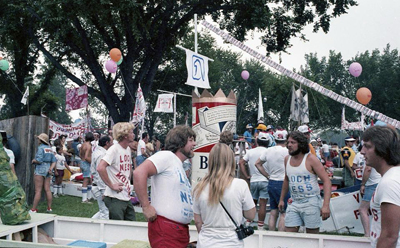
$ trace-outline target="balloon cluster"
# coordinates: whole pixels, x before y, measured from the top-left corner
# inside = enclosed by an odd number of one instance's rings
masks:
[[[114,48],[110,50],[109,54],[111,58],[111,60],[109,60],[105,63],[105,67],[107,71],[111,73],[115,73],[117,71],[118,65],[120,65],[122,63],[123,59],[121,51],[117,48]]]
[[[0,70],[5,71],[9,69],[9,63],[6,59],[5,61],[1,56],[0,58]]]
[[[359,102],[364,105],[368,104],[371,101],[372,95],[371,91],[367,88],[366,87],[362,87],[358,89],[356,93],[356,97]],[[349,69],[350,74],[355,77],[359,77],[360,76],[362,72],[362,68],[361,64],[357,62],[354,62],[350,64]]]

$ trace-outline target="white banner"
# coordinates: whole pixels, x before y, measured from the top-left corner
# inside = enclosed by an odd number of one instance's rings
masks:
[[[174,95],[172,94],[159,94],[158,97],[158,99],[155,107],[154,112],[158,112],[173,113],[174,109],[173,108],[173,99]]]
[[[84,136],[86,128],[88,123],[86,118],[83,119],[75,123],[69,125],[61,124],[58,123],[51,120],[49,122],[49,130],[53,131],[53,135],[50,139],[55,139],[59,137],[61,135],[67,135],[68,138],[74,138],[78,136]]]
[[[142,121],[145,117],[146,105],[143,93],[139,83],[138,88],[136,94],[136,99],[134,111],[132,118],[132,123],[136,124]]]
[[[189,85],[200,88],[204,88],[208,89],[210,88],[208,76],[208,58],[204,56],[187,49],[185,49],[186,53],[186,63],[188,74],[187,80],[186,84]]]
[[[261,94],[261,90],[259,87],[259,96],[258,111],[258,115],[257,120],[259,121],[260,119],[264,120],[263,104],[262,96]]]
[[[22,100],[21,98],[21,103],[25,105],[26,105],[28,97],[29,97],[29,86],[27,86],[27,88],[24,94]]]

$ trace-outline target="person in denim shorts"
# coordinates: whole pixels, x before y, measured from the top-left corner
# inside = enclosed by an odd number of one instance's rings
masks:
[[[56,165],[56,159],[54,153],[49,144],[49,139],[48,134],[42,133],[37,137],[39,145],[37,152],[34,159],[32,160],[32,164],[35,165],[34,177],[35,193],[33,204],[31,211],[33,213],[37,213],[37,206],[39,202],[41,197],[42,189],[44,188],[47,201],[47,212],[52,212],[51,206],[52,202],[52,194],[50,190],[50,181],[52,172]]]
[[[304,134],[298,131],[295,131],[289,134],[287,146],[289,154],[285,159],[285,176],[278,208],[283,212],[285,203],[284,200],[289,188],[291,197],[289,200],[285,218],[285,231],[290,232],[298,232],[300,226],[306,226],[306,233],[319,233],[319,229],[322,223],[321,218],[325,220],[330,217],[330,211],[329,207],[331,192],[331,182],[321,163],[317,157],[309,152],[308,139]],[[318,182],[318,177],[323,181],[324,199],[323,206],[321,203],[320,190]]]
[[[272,141],[268,133],[264,132],[260,132],[257,137],[257,141],[258,147],[248,150],[244,157],[239,161],[241,173],[247,180],[250,180],[250,190],[255,204],[259,203],[258,220],[258,228],[259,230],[263,229],[264,225],[264,221],[266,216],[266,206],[269,198],[268,193],[268,179],[260,173],[260,171],[256,168],[255,163],[266,150],[269,145]],[[248,163],[250,175],[248,175],[245,165],[246,161]]]

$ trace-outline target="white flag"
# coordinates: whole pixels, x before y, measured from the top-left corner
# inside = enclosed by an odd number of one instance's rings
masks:
[[[294,121],[299,121],[299,117],[300,113],[299,112],[299,97],[296,93],[294,86],[292,86],[292,97],[290,111],[290,119]]]
[[[187,80],[186,84],[189,85],[196,87],[209,89],[210,88],[208,76],[208,58],[204,56],[187,49],[185,49],[186,53],[186,63],[188,74]]]
[[[146,105],[142,90],[139,83],[138,88],[136,94],[136,99],[134,111],[132,118],[132,123],[136,124],[142,121],[145,117]]]
[[[24,94],[22,100],[21,98],[21,103],[25,105],[26,105],[28,97],[29,97],[29,86],[27,86],[27,88]]]
[[[302,124],[307,123],[309,123],[309,116],[308,99],[308,94],[305,94],[304,96],[299,99],[301,99],[300,104],[300,109],[301,113],[300,118]],[[301,94],[300,90],[297,91],[299,91],[299,95]]]
[[[259,96],[258,111],[258,115],[257,120],[259,121],[260,119],[264,120],[263,105],[263,103],[261,94],[261,90],[259,87]]]
[[[154,112],[158,112],[173,113],[174,109],[173,108],[173,99],[174,95],[172,94],[159,94],[158,97],[158,99],[155,107]]]

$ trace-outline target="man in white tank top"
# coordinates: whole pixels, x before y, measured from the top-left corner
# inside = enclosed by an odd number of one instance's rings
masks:
[[[325,171],[323,166],[319,160],[315,155],[309,153],[308,139],[304,134],[298,131],[295,131],[289,134],[287,146],[290,155],[285,158],[285,169],[286,173],[278,207],[282,212],[284,208],[284,198],[290,188],[291,198],[288,202],[288,206],[286,211],[285,224],[285,231],[290,232],[298,232],[300,226],[306,226],[306,233],[319,233],[319,229],[322,223],[320,219],[325,220],[330,217],[330,211],[329,207],[331,192],[331,183],[327,173]],[[323,181],[324,201],[321,205],[320,189],[318,183],[318,177]]]

